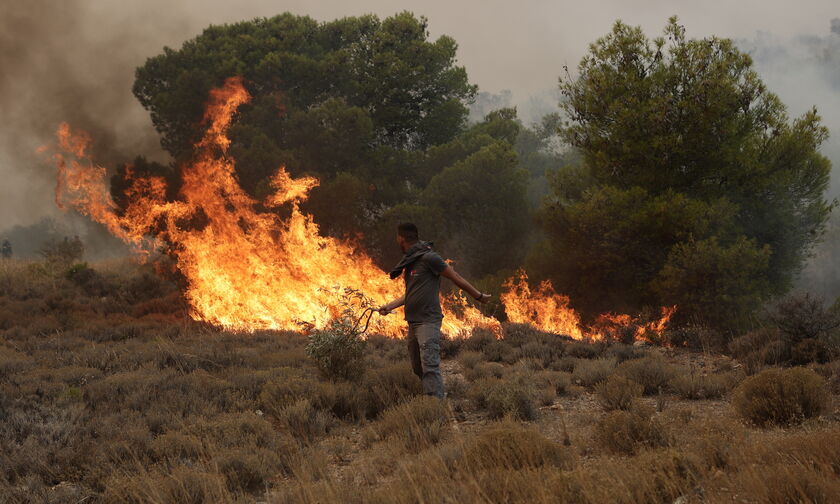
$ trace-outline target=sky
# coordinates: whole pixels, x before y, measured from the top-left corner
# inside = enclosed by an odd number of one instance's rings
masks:
[[[241,0],[237,1],[159,0],[133,1],[93,0],[0,0],[0,116],[5,121],[0,133],[0,229],[58,214],[52,199],[53,167],[33,151],[51,140],[53,131],[63,119],[92,132],[106,167],[142,153],[153,159],[165,161],[147,113],[130,93],[135,68],[167,46],[176,48],[207,26],[290,12],[323,20],[372,13],[385,17],[406,9],[428,18],[432,38],[447,33],[459,43],[458,60],[481,90],[494,93],[510,89],[514,103],[526,110],[529,100],[549,100],[565,64],[573,70],[591,42],[608,32],[616,19],[642,26],[649,36],[659,35],[669,16],[677,14],[692,38],[712,35],[753,40],[768,34],[782,47],[801,35],[828,36],[830,19],[840,16],[840,5],[836,1],[720,0],[660,0],[570,2],[541,0],[509,1],[386,1],[382,0],[328,1]],[[838,93],[815,83],[811,71],[792,72],[768,65],[767,83],[790,105],[795,116],[814,104],[828,114],[825,121],[840,136],[840,121],[837,115]]]

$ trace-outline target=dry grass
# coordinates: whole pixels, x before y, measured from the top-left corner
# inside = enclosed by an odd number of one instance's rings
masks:
[[[735,409],[741,399],[770,396],[760,386],[747,395],[749,379],[736,394],[725,393],[741,378],[722,359],[678,350],[642,350],[627,345],[574,342],[521,325],[505,324],[503,342],[480,330],[467,340],[446,342],[450,357],[443,364],[450,400],[442,402],[422,396],[420,384],[408,365],[404,342],[374,336],[367,340],[367,372],[354,381],[325,380],[305,353],[306,338],[297,333],[266,331],[244,334],[222,331],[188,320],[176,287],[132,265],[98,266],[73,279],[34,263],[0,262],[0,502],[235,503],[542,503],[567,502],[593,503],[756,502],[829,502],[838,493],[837,476],[840,465],[840,425],[835,412],[807,407],[820,401],[764,401],[764,409],[779,415],[793,403],[794,418],[805,417],[804,411],[829,413],[799,425],[765,429],[741,421]],[[821,390],[836,409],[840,367],[836,360],[813,368],[831,385]],[[780,390],[813,390],[814,379],[784,379]],[[651,411],[658,398],[668,405],[661,413]],[[630,409],[604,412],[598,398],[607,406]],[[637,398],[639,387],[657,396]]]

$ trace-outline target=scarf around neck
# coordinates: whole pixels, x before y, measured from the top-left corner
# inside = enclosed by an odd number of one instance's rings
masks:
[[[404,269],[426,253],[432,250],[432,242],[423,241],[419,241],[412,245],[405,253],[403,257],[397,265],[390,271],[389,275],[391,279],[395,279],[401,275]]]

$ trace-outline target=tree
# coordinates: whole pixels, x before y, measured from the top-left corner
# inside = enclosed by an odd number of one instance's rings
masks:
[[[542,219],[548,240],[532,258],[535,264],[562,286],[586,280],[584,309],[603,308],[624,299],[625,308],[670,303],[690,274],[688,260],[719,264],[719,275],[749,274],[749,294],[728,292],[733,279],[696,279],[689,283],[716,301],[706,304],[724,313],[736,305],[745,309],[757,306],[757,301],[786,291],[824,227],[831,206],[824,198],[831,165],[817,150],[828,134],[815,109],[790,122],[781,100],[768,91],[752,67],[752,60],[725,38],[687,39],[684,28],[672,17],[661,36],[650,41],[640,29],[617,22],[609,34],[595,42],[580,63],[577,78],[566,77],[561,81],[562,107],[570,122],[560,130],[564,140],[580,153],[582,165],[560,169],[554,178],[552,200],[543,209]],[[682,316],[704,316],[702,304],[686,297]],[[726,319],[705,316],[709,321],[726,326]],[[721,263],[736,264],[737,268],[722,267]],[[748,304],[742,297],[753,296]]]
[[[522,129],[513,109],[503,109],[492,113],[450,142],[428,149],[417,163],[418,181],[422,185],[404,202],[389,209],[380,220],[374,240],[386,244],[393,243],[396,224],[402,221],[416,222],[424,239],[433,239],[437,248],[458,264],[460,269],[471,276],[478,277],[519,266],[524,258],[527,238],[532,228],[527,198],[528,173],[520,167],[514,144]],[[384,267],[399,258],[396,248],[390,247],[381,251]]]
[[[293,175],[315,174],[323,184],[312,193],[328,192],[335,177],[344,177],[338,184],[346,185],[350,177],[373,184],[361,203],[356,200],[360,193],[354,191],[352,204],[371,208],[395,205],[406,198],[405,182],[414,182],[413,162],[419,157],[414,153],[451,140],[463,130],[467,113],[466,105],[477,89],[468,82],[465,68],[455,65],[456,42],[446,35],[430,41],[426,20],[406,12],[381,20],[375,16],[350,17],[324,23],[290,13],[222,26],[212,26],[177,50],[167,48],[137,69],[133,93],[150,112],[163,146],[177,162],[188,160],[203,128],[201,121],[208,91],[235,75],[242,76],[253,101],[242,107],[232,130],[230,153],[237,161],[237,174],[244,189],[257,197],[268,188],[267,178],[283,163]],[[329,222],[322,205],[312,205],[317,221],[337,235],[358,232],[347,221]]]

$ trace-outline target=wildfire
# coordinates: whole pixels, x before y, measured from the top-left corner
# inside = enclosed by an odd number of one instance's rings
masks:
[[[282,166],[271,179],[274,192],[261,203],[266,207],[290,206],[287,218],[259,210],[259,204],[238,185],[234,160],[226,153],[230,142],[226,134],[238,107],[251,99],[239,78],[229,78],[223,86],[211,92],[205,111],[206,133],[196,145],[194,159],[182,169],[183,182],[178,201],[166,201],[166,182],[163,178],[138,176],[130,169],[126,170],[128,205],[121,215],[109,194],[105,169],[95,164],[87,152],[91,139],[85,132],[74,132],[64,123],[58,129],[59,153],[54,155],[58,170],[55,202],[62,208],[72,207],[103,225],[119,238],[146,253],[167,242],[187,283],[186,295],[193,318],[235,330],[280,329],[297,330],[302,322],[316,328],[324,327],[341,309],[336,293],[348,289],[362,292],[377,303],[389,301],[402,294],[402,282],[392,280],[361,250],[352,243],[321,235],[312,217],[301,212],[299,207],[319,181],[310,177],[292,178]],[[542,330],[578,338],[602,339],[606,330],[584,330],[567,297],[556,294],[548,281],[531,292],[524,273],[507,281],[502,299],[510,321],[531,323]],[[486,327],[500,335],[499,321],[484,315],[459,294],[443,297],[444,331],[450,335],[465,335],[475,327]],[[637,327],[637,337],[664,329],[671,312],[663,312],[663,319],[644,326],[628,316],[614,316],[611,327]],[[399,316],[374,318],[371,330],[393,336],[401,336],[405,326]]]
[[[501,296],[509,321],[519,323],[529,323],[543,331],[570,336],[574,339],[601,340],[607,338],[621,340],[624,335],[630,332],[633,340],[645,340],[650,341],[653,336],[661,334],[665,329],[671,317],[676,312],[676,307],[662,307],[660,319],[646,322],[625,314],[612,314],[608,313],[600,315],[592,326],[584,328],[576,311],[569,306],[570,301],[567,296],[556,293],[550,281],[542,281],[537,289],[531,291],[525,271],[519,271],[517,275],[507,280],[504,285],[506,290]]]

